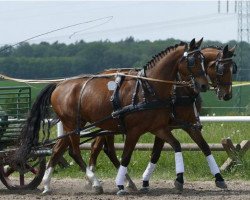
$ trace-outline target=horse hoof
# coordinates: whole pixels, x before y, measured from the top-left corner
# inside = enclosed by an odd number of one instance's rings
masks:
[[[227,183],[226,185],[225,181],[216,181],[215,183],[217,187],[218,187],[222,189],[227,189]]]
[[[126,187],[129,191],[134,191],[132,192],[138,191],[138,190],[135,184],[133,183],[129,183]]]
[[[87,181],[84,186],[85,189],[87,190],[91,190],[92,188],[93,187],[91,182],[89,181]]]
[[[126,191],[122,189],[121,191],[120,189],[117,193],[118,196],[123,196],[128,194],[128,192],[126,192]]]
[[[95,194],[102,194],[103,192],[103,188],[100,186],[93,186],[92,188]]]
[[[43,190],[42,195],[48,195],[52,194],[52,190],[48,189],[44,189],[46,190]]]
[[[174,184],[175,188],[178,192],[182,192],[183,190],[183,183],[181,183],[176,180],[175,180]]]
[[[149,187],[148,186],[147,187],[143,187],[139,190],[143,193],[148,193],[149,191]]]

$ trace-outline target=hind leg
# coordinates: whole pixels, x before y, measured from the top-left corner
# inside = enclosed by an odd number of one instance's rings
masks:
[[[69,142],[69,140],[66,136],[65,138],[58,140],[56,144],[54,146],[52,152],[52,154],[48,163],[47,164],[47,168],[45,172],[45,174],[43,178],[44,189],[42,193],[45,194],[51,192],[51,188],[50,185],[53,171],[55,167],[59,160],[66,150],[68,146]]]
[[[89,167],[91,171],[95,171],[96,164],[97,162],[97,158],[102,150],[103,148],[103,146],[105,142],[105,136],[99,136],[95,138],[91,144],[91,150],[89,162]]]
[[[75,134],[70,136],[70,146],[69,153],[70,155],[80,167],[83,172],[86,172],[87,177],[90,182],[91,182],[92,186],[92,188],[96,191],[94,192],[99,194],[103,192],[103,190],[99,180],[96,178],[95,174],[91,171],[82,158],[79,146],[80,140],[80,139],[79,135]]]
[[[184,130],[190,135],[190,136],[193,140],[199,147],[202,151],[206,158],[211,172],[215,178],[215,182],[216,186],[223,189],[227,188],[227,186],[220,172],[220,170],[211,152],[211,150],[209,146],[203,137],[201,131],[198,129],[190,129],[192,128]]]

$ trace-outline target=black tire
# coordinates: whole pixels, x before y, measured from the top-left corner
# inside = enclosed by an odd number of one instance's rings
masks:
[[[25,172],[21,174],[20,172],[14,170],[14,169],[7,165],[3,166],[4,165],[0,166],[0,179],[2,182],[8,189],[13,190],[33,190],[37,188],[40,184],[43,178],[46,168],[46,158],[44,157],[36,157],[38,158],[28,160],[26,164],[26,168]]]

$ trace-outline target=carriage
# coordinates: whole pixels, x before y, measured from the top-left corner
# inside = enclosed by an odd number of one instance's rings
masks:
[[[12,165],[11,160],[12,156],[17,148],[19,143],[19,136],[21,128],[21,124],[24,122],[31,107],[31,88],[27,86],[17,86],[12,87],[0,87],[0,178],[2,182],[7,188],[12,190],[19,189],[35,189],[41,182],[46,168],[46,164],[45,155],[50,153],[49,149],[40,149],[32,152],[23,170],[16,168]]]

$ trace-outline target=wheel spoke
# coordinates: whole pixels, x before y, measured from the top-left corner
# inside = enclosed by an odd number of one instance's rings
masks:
[[[19,179],[20,177],[20,186],[24,186],[24,174],[20,174]]]
[[[36,174],[40,171],[35,167],[33,166],[35,165],[31,166],[28,164],[26,164],[26,168],[29,169],[30,172],[34,174]]]

